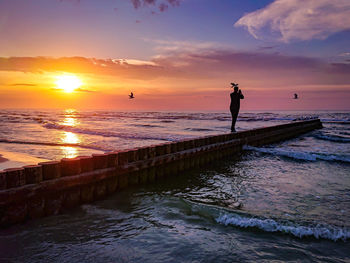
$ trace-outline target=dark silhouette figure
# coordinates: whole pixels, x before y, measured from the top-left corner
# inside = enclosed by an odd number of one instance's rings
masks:
[[[131,92],[129,96],[129,99],[134,99],[135,98],[133,92]]]
[[[230,110],[232,118],[231,132],[235,132],[235,125],[239,111],[240,107],[240,100],[243,99],[244,99],[244,97],[241,91],[238,87],[238,84],[232,83],[231,84],[235,91],[230,94],[231,101],[230,106]]]
[[[294,97],[294,99],[298,99],[298,96],[295,92]]]

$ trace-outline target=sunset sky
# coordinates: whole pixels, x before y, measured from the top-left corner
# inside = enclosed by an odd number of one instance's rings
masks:
[[[97,0],[0,0],[0,108],[65,108],[135,110],[227,110],[229,104],[230,82],[238,82],[246,98],[242,105],[242,110],[350,110],[350,0]],[[128,100],[128,94],[132,91],[135,95],[135,100]],[[293,100],[293,93],[298,93],[301,99]]]

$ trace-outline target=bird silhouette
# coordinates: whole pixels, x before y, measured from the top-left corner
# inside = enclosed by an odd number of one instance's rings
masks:
[[[231,85],[233,87],[238,87],[238,83],[236,83],[232,82]]]
[[[298,99],[298,94],[295,93],[294,95],[294,99]]]
[[[128,94],[129,98],[130,99],[134,99],[135,98],[133,92],[131,92],[129,96]]]

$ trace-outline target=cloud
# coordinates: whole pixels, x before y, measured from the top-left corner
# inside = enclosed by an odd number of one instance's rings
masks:
[[[195,83],[202,88],[202,84],[208,87],[213,83],[234,81],[242,82],[253,87],[264,89],[269,88],[280,88],[301,85],[350,85],[350,63],[329,63],[320,59],[297,56],[287,56],[276,53],[258,52],[246,52],[216,48],[205,48],[194,50],[187,50],[186,45],[184,50],[179,49],[166,52],[148,61],[128,59],[104,59],[77,57],[52,58],[48,57],[20,57],[0,58],[0,71],[17,71],[43,74],[47,72],[59,73],[66,72],[80,74],[88,74],[92,76],[108,76],[122,80],[125,84],[132,80],[143,81],[148,85],[153,81],[162,81],[170,83],[179,88],[187,86],[191,83]]]
[[[90,93],[94,93],[97,91],[91,90],[90,90],[82,88],[78,88],[73,91],[83,92]],[[51,90],[58,91],[64,91],[63,89],[57,88],[51,88]]]
[[[231,50],[225,50],[203,50],[200,52],[173,52],[172,54],[159,56],[153,60],[158,65],[168,69],[179,77],[185,77],[209,82],[213,80],[230,80],[240,82],[240,79],[247,84],[263,89],[268,88],[282,88],[298,85],[350,85],[350,65],[347,63],[329,63],[320,59],[297,56],[287,56],[276,53],[254,52],[243,52]]]
[[[350,52],[344,52],[340,54],[339,55],[339,56],[344,57],[350,56]]]
[[[159,6],[159,11],[162,12],[166,11],[168,9],[168,5],[164,3],[161,3]]]
[[[184,41],[169,40],[159,39],[143,39],[144,41],[153,43],[156,47],[155,46],[156,51],[162,53],[179,52],[183,53],[184,52],[193,52],[191,53],[201,52],[207,50],[211,50],[224,49],[231,48],[229,47],[231,46],[216,42],[212,42]]]
[[[332,34],[342,31],[350,29],[350,0],[276,0],[264,8],[247,14],[240,18],[234,25],[237,27],[241,26],[246,28],[252,36],[258,39],[265,33],[265,29],[269,29],[273,37],[283,42],[288,42],[292,40],[298,40],[325,39]]]
[[[81,88],[77,88],[76,91],[85,92],[89,93],[93,93],[97,91],[95,91]]]
[[[0,57],[0,71],[16,71],[33,73],[42,74],[46,72],[55,72],[59,73],[64,72],[89,74],[100,75],[114,75],[120,78],[134,78],[149,79],[158,76],[160,72],[166,72],[161,67],[153,62],[134,60],[112,59],[103,59],[79,57],[63,57],[59,58],[47,57]]]
[[[13,83],[15,84],[10,84],[10,86],[30,86],[28,87],[38,86],[36,84],[28,83]]]
[[[130,0],[136,10],[142,7],[147,7],[158,6],[159,11],[162,12],[166,11],[169,7],[170,6],[175,7],[180,5],[182,0],[165,0],[161,1],[155,0]]]
[[[169,7],[175,7],[180,6],[180,5],[183,0],[129,0],[135,9],[139,9],[143,7],[155,7],[161,12],[167,11]],[[72,2],[78,4],[80,4],[80,0],[57,0],[60,2]],[[118,8],[114,8],[113,10],[114,12],[118,12]],[[152,10],[152,14],[155,14],[154,10],[153,12]]]

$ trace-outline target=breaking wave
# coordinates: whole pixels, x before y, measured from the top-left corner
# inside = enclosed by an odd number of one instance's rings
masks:
[[[263,231],[268,232],[278,232],[292,235],[299,238],[308,237],[313,237],[319,239],[327,239],[335,241],[342,240],[344,241],[350,238],[350,229],[342,227],[335,226],[322,224],[308,225],[299,225],[288,221],[284,222],[279,222],[273,219],[267,219],[243,216],[235,214],[222,214],[216,218],[216,222],[222,224],[226,225],[230,225],[243,228],[257,228]]]
[[[350,163],[350,156],[348,155],[344,155],[328,154],[322,153],[304,152],[300,152],[289,150],[280,149],[274,148],[262,148],[250,146],[244,146],[244,150],[248,150],[253,151],[269,154],[279,156],[286,157],[298,160],[307,161],[316,161],[318,160],[334,162],[341,162]]]
[[[329,141],[335,142],[346,143],[350,143],[350,137],[346,137],[338,135],[320,134],[315,134],[314,137],[318,139]]]
[[[326,239],[336,241],[341,240],[345,241],[350,239],[350,228],[346,227],[343,227],[325,223],[306,221],[295,222],[290,220],[279,218],[266,218],[262,216],[253,215],[244,211],[228,209],[223,207],[190,201],[182,198],[181,203],[183,206],[188,208],[191,213],[207,219],[212,219],[217,223],[227,226],[231,225],[232,226],[247,229],[258,229],[262,231],[276,233],[286,234],[301,238],[313,237],[319,239]]]

